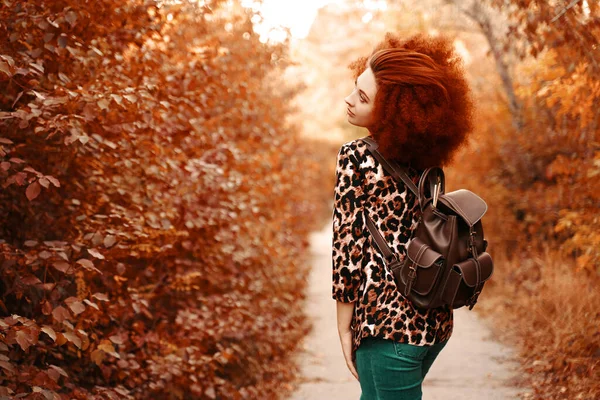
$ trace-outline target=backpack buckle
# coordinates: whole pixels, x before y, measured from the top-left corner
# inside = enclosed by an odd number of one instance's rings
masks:
[[[409,267],[408,276],[411,280],[413,280],[415,279],[417,275],[416,274],[416,269],[414,261]]]
[[[481,290],[477,290],[468,300],[467,298],[466,305],[470,306],[469,307],[469,310],[471,310],[477,302],[478,297],[481,292]]]
[[[470,230],[469,235],[469,244],[472,246],[476,245],[475,244],[475,233],[477,233],[476,231],[472,230]]]
[[[437,206],[438,199],[440,192],[441,187],[441,183],[438,175],[437,183],[434,184],[432,197],[433,199],[433,208],[435,209]]]
[[[468,251],[475,257],[477,257],[477,252],[475,244],[475,233],[477,232],[471,229],[469,233],[468,246]]]
[[[410,266],[407,268],[409,268],[408,275],[408,281],[406,284],[404,294],[406,296],[408,296],[412,288],[414,282],[417,276],[416,271],[416,263],[412,262]]]

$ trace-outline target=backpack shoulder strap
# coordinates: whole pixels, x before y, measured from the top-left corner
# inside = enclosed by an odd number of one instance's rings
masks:
[[[374,157],[382,164],[383,168],[387,170],[395,179],[403,181],[406,186],[418,197],[419,195],[419,191],[417,187],[407,174],[404,168],[395,161],[389,161],[385,159],[381,153],[377,150],[379,146],[375,140],[369,136],[367,136],[360,139],[367,143],[367,147]]]

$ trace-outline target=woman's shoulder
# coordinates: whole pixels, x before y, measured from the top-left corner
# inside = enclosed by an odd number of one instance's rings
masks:
[[[340,154],[345,158],[350,157],[355,164],[361,169],[370,167],[376,169],[381,167],[384,178],[386,176],[392,177],[392,174],[385,168],[381,164],[377,158],[369,151],[367,142],[361,137],[345,142],[340,149]],[[409,164],[405,164],[401,163],[400,165],[416,185],[423,170],[414,167]]]
[[[369,155],[367,147],[367,143],[360,138],[357,138],[350,141],[343,143],[340,148],[340,154],[345,157],[352,157],[355,163],[360,163],[361,160],[364,160],[364,157]]]
[[[341,145],[340,149],[342,152],[353,153],[357,151],[364,151],[366,148],[366,142],[361,139],[363,138],[357,138],[346,142]]]

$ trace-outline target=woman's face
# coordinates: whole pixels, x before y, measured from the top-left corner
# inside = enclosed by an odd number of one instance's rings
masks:
[[[374,117],[373,112],[375,96],[377,92],[377,87],[374,74],[370,68],[367,68],[357,79],[355,83],[355,87],[351,94],[346,97],[345,101],[347,105],[347,110],[348,122],[356,126],[368,128],[374,124]]]

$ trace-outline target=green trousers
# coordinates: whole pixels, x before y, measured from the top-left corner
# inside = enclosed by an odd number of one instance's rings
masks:
[[[447,343],[447,341],[428,346],[419,346],[401,343],[390,340],[371,337],[362,338],[360,346],[356,351],[356,366],[362,393],[359,400],[422,400],[422,382],[429,369],[438,355]]]

